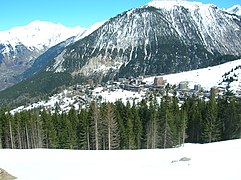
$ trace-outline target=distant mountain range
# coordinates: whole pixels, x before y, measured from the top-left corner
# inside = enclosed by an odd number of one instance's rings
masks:
[[[12,29],[7,31],[0,32],[0,89],[6,88],[9,84],[14,83],[13,75],[14,77],[22,73],[27,69],[31,67],[36,58],[45,52],[51,47],[69,38],[78,34],[82,34],[85,29],[79,27],[73,28],[67,28],[60,24],[55,24],[48,22],[34,21],[26,26],[18,27]]]
[[[25,91],[29,85],[37,92],[41,85],[41,91],[48,92],[60,86],[90,78],[96,81],[103,81],[115,78],[122,77],[145,75],[154,75],[162,73],[172,73],[191,70],[221,64],[225,62],[237,59],[241,56],[241,17],[239,16],[240,6],[235,6],[227,10],[221,9],[214,5],[183,1],[153,1],[144,6],[127,11],[112,18],[89,29],[76,28],[72,29],[57,25],[55,25],[52,31],[49,25],[47,29],[46,24],[38,27],[42,22],[38,21],[20,29],[15,38],[2,38],[0,32],[0,68],[4,69],[5,75],[0,74],[0,80],[8,82],[11,76],[9,72],[14,71],[16,81],[29,78],[13,88],[22,87],[18,91],[19,95],[25,96],[30,93]],[[34,33],[27,32],[27,36],[21,37],[22,31],[29,29]],[[46,83],[53,77],[56,85],[51,84],[51,88]],[[39,82],[34,87],[30,82],[35,82],[37,78]],[[51,31],[50,32],[42,31],[42,27]],[[43,87],[48,87],[48,91],[43,89]],[[55,33],[60,31],[65,33]],[[46,32],[49,36],[44,36]],[[20,39],[13,41],[10,39]],[[62,27],[65,31],[60,30]],[[33,40],[34,36],[37,40]]]

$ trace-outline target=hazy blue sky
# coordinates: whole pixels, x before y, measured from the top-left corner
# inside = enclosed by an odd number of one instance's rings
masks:
[[[60,23],[66,26],[74,27],[75,26],[88,27],[96,22],[106,20],[116,15],[132,8],[141,6],[151,1],[152,0],[1,0],[0,7],[0,30],[7,30],[15,26],[25,25],[35,20],[49,21],[55,23]],[[224,8],[230,7],[236,4],[241,4],[241,0],[196,0],[204,3],[215,4],[219,7]]]

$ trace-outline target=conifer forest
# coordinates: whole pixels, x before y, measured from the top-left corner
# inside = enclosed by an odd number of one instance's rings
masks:
[[[241,138],[241,99],[234,96],[230,96],[216,97],[212,94],[208,102],[194,96],[187,98],[181,105],[176,97],[165,96],[158,101],[154,94],[147,100],[143,100],[139,103],[129,102],[125,104],[120,101],[113,103],[101,103],[91,102],[87,108],[76,110],[73,108],[68,112],[60,112],[57,105],[54,112],[50,112],[47,110],[35,110],[18,112],[12,115],[7,109],[2,108],[0,111],[0,148],[26,149],[37,148],[70,149],[93,150],[143,149],[169,148],[180,146],[185,143],[206,143]]]

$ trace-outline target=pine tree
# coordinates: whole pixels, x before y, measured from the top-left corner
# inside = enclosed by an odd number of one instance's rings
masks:
[[[127,125],[126,126],[127,122],[126,124],[127,119],[126,108],[122,101],[118,101],[116,102],[115,103],[115,109],[114,109],[115,111],[116,119],[118,123],[119,127],[120,139],[120,149],[128,149],[128,136],[126,127]]]
[[[241,122],[239,115],[238,101],[232,96],[227,97],[227,95],[224,99],[220,98],[218,100],[218,117],[222,123],[222,140],[226,140],[239,138],[240,137],[239,132],[240,134],[240,120]]]
[[[90,150],[90,132],[89,128],[90,124],[89,126],[88,111],[86,109],[82,109],[79,114],[78,117],[79,121],[78,130],[78,140],[80,149],[85,150]]]
[[[139,114],[140,120],[142,124],[142,130],[141,145],[141,149],[147,149],[147,143],[148,127],[148,123],[149,125],[151,114],[150,116],[150,111],[148,107],[147,102],[146,100],[142,100],[139,104]]]
[[[90,124],[90,148],[94,150],[99,150],[99,131],[100,121],[100,117],[99,108],[97,106],[96,102],[91,102],[90,105],[89,110],[89,114],[88,116]]]
[[[160,133],[160,148],[166,148],[171,147],[174,145],[173,138],[173,128],[174,124],[173,111],[171,110],[170,97],[166,96],[164,100],[162,100],[161,106],[159,112],[160,124],[161,128]]]
[[[127,123],[127,128],[126,126],[127,131],[128,141],[128,149],[136,149],[135,142],[134,128],[134,124],[133,123],[134,119],[131,109],[130,103],[128,100],[126,107]]]
[[[139,112],[139,110],[135,104],[135,102],[133,102],[132,111],[133,116],[134,120],[134,128],[133,132],[134,130],[135,140],[135,145],[137,149],[140,149],[141,147],[142,130],[142,123],[140,119]]]
[[[110,150],[119,149],[120,143],[120,139],[118,123],[116,119],[114,109],[112,104],[111,103],[107,103],[106,108],[106,116],[105,116],[107,124],[108,144],[108,150]]]
[[[69,133],[70,140],[71,144],[71,149],[77,149],[78,147],[77,140],[78,126],[77,128],[79,121],[78,123],[78,118],[76,110],[74,108],[70,108],[72,109],[68,112],[68,122],[70,123],[69,126],[71,127],[68,127],[72,130]]]
[[[179,143],[177,144],[181,145],[182,143],[183,147],[185,143],[185,139],[187,138],[186,132],[187,126],[188,117],[187,119],[187,112],[185,108],[184,107],[181,111],[180,122],[178,130],[179,134]]]
[[[41,113],[42,129],[42,133],[43,147],[48,148],[57,148],[58,141],[57,138],[57,133],[56,131],[54,122],[57,123],[54,121],[54,117],[51,117],[50,113],[49,113],[45,110],[44,109]]]
[[[212,93],[210,97],[210,101],[207,103],[206,112],[206,116],[204,121],[202,137],[204,142],[211,142],[220,140],[221,136],[221,130],[220,125],[221,125],[217,116],[217,106],[215,101],[215,97],[213,93]]]
[[[154,101],[151,96],[150,103],[150,108],[149,106],[150,114],[150,120],[147,127],[148,127],[147,134],[147,148],[149,149],[153,149],[157,148],[158,140],[159,139],[158,132],[158,125],[157,109],[157,105],[155,95],[154,97]]]

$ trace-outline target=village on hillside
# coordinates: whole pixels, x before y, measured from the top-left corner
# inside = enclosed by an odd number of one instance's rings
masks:
[[[224,95],[227,91],[227,83],[220,83],[220,86],[214,86],[209,89],[207,89],[198,84],[188,81],[181,81],[177,84],[172,85],[165,79],[163,75],[158,76],[151,77],[147,76],[145,77],[141,76],[137,78],[132,77],[128,78],[119,78],[118,81],[109,81],[105,83],[97,84],[96,85],[92,79],[87,80],[85,84],[71,86],[65,89],[60,93],[54,95],[47,100],[34,103],[28,106],[21,106],[11,111],[12,113],[24,110],[29,110],[39,108],[44,108],[49,110],[53,112],[57,108],[61,111],[66,112],[70,110],[71,108],[80,109],[87,107],[91,101],[96,101],[97,103],[108,102],[113,102],[120,100],[126,103],[128,100],[130,103],[134,102],[137,103],[144,99],[148,100],[151,95],[155,95],[158,101],[164,96],[174,96],[178,98],[180,104],[182,104],[187,97],[195,96],[196,97],[208,101],[211,93],[215,93],[216,97]],[[241,96],[241,91],[237,91],[235,95],[237,96]]]

